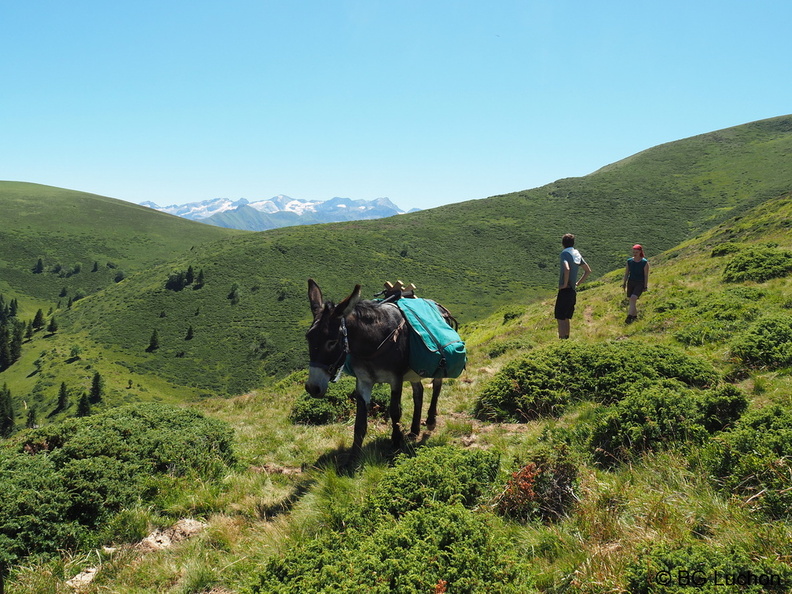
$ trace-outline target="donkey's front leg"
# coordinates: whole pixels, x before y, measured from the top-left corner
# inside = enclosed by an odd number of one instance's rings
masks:
[[[391,397],[389,407],[389,412],[392,424],[392,444],[395,449],[401,448],[403,441],[403,436],[400,423],[402,412],[401,400],[402,396],[402,381],[397,381],[391,385]]]
[[[357,390],[353,393],[356,404],[356,415],[354,427],[354,433],[352,453],[354,457],[359,457],[362,452],[362,446],[367,430],[368,404]]]

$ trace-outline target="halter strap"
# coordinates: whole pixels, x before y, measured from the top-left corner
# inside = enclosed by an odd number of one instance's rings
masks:
[[[340,323],[340,338],[343,343],[343,348],[341,353],[336,361],[329,365],[314,362],[310,362],[308,366],[317,367],[326,370],[331,377],[330,381],[334,383],[337,382],[341,375],[345,361],[350,352],[349,347],[347,326],[346,325],[345,319],[342,315]]]

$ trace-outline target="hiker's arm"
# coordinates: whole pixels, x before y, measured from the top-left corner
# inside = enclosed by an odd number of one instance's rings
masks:
[[[591,272],[591,269],[589,265],[584,261],[581,265],[584,270],[584,273],[582,277],[577,281],[576,286],[578,286],[584,282],[587,278]]]

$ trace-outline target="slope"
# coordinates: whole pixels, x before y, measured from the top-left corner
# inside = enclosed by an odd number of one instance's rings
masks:
[[[363,283],[366,296],[376,293],[385,280],[401,279],[418,285],[419,294],[443,302],[464,324],[482,318],[501,307],[554,293],[560,235],[571,230],[579,236],[578,244],[598,276],[623,266],[630,245],[638,240],[645,245],[650,257],[790,189],[792,181],[788,155],[792,149],[792,117],[784,116],[657,146],[585,177],[560,180],[541,188],[379,220],[291,228],[228,237],[227,241],[201,244],[161,265],[151,267],[56,313],[62,326],[57,335],[26,346],[29,359],[15,371],[4,372],[12,383],[22,382],[14,394],[29,390],[34,362],[43,365],[41,375],[57,379],[68,367],[73,344],[113,364],[117,399],[145,397],[144,392],[127,388],[133,383],[169,382],[182,395],[236,394],[249,390],[304,364],[303,334],[309,320],[304,283],[309,276],[317,279],[327,295],[340,301],[356,283]],[[204,272],[205,284],[167,288],[171,277],[190,269]],[[159,345],[149,350],[155,330]],[[47,358],[33,356],[47,350]]]
[[[731,427],[711,438],[662,444],[610,469],[596,463],[589,442],[594,428],[620,410],[616,403],[576,402],[559,414],[519,423],[482,420],[472,414],[476,404],[506,366],[543,358],[559,343],[549,313],[553,299],[517,302],[462,327],[472,356],[467,371],[458,381],[447,382],[441,397],[439,427],[394,464],[388,456],[389,423],[372,421],[364,464],[352,474],[339,473],[334,464],[351,442],[351,426],[344,422],[318,427],[291,423],[290,412],[301,395],[304,371],[243,397],[200,401],[195,407],[233,425],[239,465],[214,484],[185,477],[180,495],[157,507],[129,511],[114,544],[134,541],[134,525],[165,526],[186,515],[207,520],[206,536],[162,554],[144,554],[130,546],[104,556],[92,588],[119,591],[207,590],[249,592],[251,585],[285,579],[325,580],[325,589],[338,580],[356,580],[357,589],[373,588],[356,545],[362,542],[372,547],[372,526],[381,526],[395,549],[376,561],[377,576],[389,576],[397,566],[405,589],[421,576],[406,548],[419,542],[424,559],[442,559],[428,571],[432,587],[453,589],[460,572],[443,571],[442,561],[462,556],[466,570],[489,577],[480,555],[529,565],[521,581],[492,582],[519,592],[652,592],[654,576],[684,577],[694,570],[714,581],[719,570],[722,582],[737,575],[778,576],[784,583],[763,591],[783,591],[789,585],[792,526],[788,517],[769,517],[761,493],[730,492],[706,470],[713,446],[728,442]],[[748,209],[665,252],[650,255],[653,271],[652,290],[641,298],[639,321],[627,326],[619,270],[603,275],[580,294],[580,315],[574,320],[572,346],[591,357],[597,346],[641,354],[660,344],[682,354],[684,360],[715,369],[723,384],[736,387],[749,401],[744,417],[775,405],[792,408],[790,366],[753,365],[736,355],[733,346],[761,320],[790,315],[790,272],[763,280],[728,281],[726,273],[741,254],[792,252],[792,195],[786,193]],[[541,467],[557,481],[560,467],[574,475],[572,502],[558,518],[511,517],[498,509],[513,473],[529,467],[548,448],[565,455],[565,466]],[[481,491],[473,509],[457,510],[453,522],[428,522],[443,509],[445,497],[432,497],[439,481],[464,483],[466,467],[458,462],[486,455],[499,457],[499,471],[488,490]],[[71,555],[67,576],[61,560],[15,568],[11,582],[22,591],[53,590],[84,567],[97,566],[96,555]],[[419,508],[397,517],[375,514],[376,497],[401,501],[380,486],[393,486],[401,471],[400,496],[422,488],[428,496]],[[430,533],[443,534],[441,554],[430,548],[438,539],[406,531],[409,518],[426,517]],[[760,460],[783,480],[791,450]],[[480,530],[486,545],[475,549],[475,539],[446,528],[473,524]],[[450,470],[422,464],[435,453],[455,454]],[[688,394],[669,378],[661,386],[671,397]],[[714,331],[709,339],[687,328],[707,322]],[[538,505],[537,490],[524,490],[526,510]],[[319,561],[342,569],[322,573]],[[615,370],[591,366],[603,376]],[[343,392],[349,384],[332,386],[332,392]],[[671,587],[667,591],[683,592],[690,586]],[[362,564],[350,566],[350,552]]]
[[[204,226],[119,200],[75,191],[29,183],[0,181],[0,210],[3,214],[0,230],[0,293],[19,298],[30,297],[38,301],[57,302],[64,292],[69,295],[92,293],[116,279],[166,261],[192,246],[232,236],[234,232]],[[40,258],[42,266],[41,273],[33,274]]]

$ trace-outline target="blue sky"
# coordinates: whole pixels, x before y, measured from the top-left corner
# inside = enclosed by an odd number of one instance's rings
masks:
[[[311,200],[388,197],[403,209],[426,208],[541,186],[562,177],[579,176],[658,144],[756,120],[792,113],[792,71],[789,43],[792,3],[780,0],[551,1],[269,0],[180,1],[4,0],[0,7],[0,179],[33,182],[91,192],[134,202],[151,200],[163,206],[220,197],[262,199],[281,194]]]

